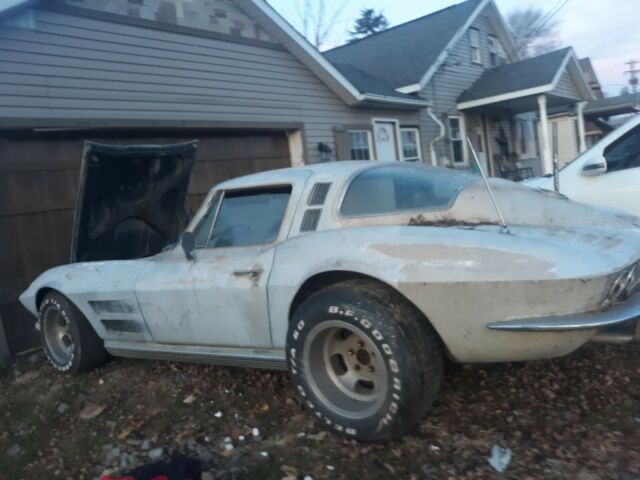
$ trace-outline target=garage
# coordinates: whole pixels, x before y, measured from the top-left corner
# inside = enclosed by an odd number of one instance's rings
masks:
[[[0,327],[4,325],[6,340],[13,354],[29,349],[38,343],[35,330],[24,326],[33,324],[33,319],[19,303],[17,297],[39,273],[53,266],[68,263],[82,154],[85,140],[110,144],[169,144],[198,139],[198,148],[189,186],[187,206],[194,213],[211,186],[226,179],[255,172],[291,166],[288,132],[259,130],[156,129],[98,130],[42,129],[35,131],[7,131],[0,133],[0,236],[4,241],[0,257]]]

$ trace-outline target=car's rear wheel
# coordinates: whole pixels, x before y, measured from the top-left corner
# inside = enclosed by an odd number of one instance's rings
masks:
[[[39,307],[40,334],[42,343],[46,356],[51,364],[60,372],[71,374],[77,374],[95,368],[104,364],[108,356],[102,341],[95,332],[84,315],[64,296],[56,292],[49,292],[45,296]]]
[[[439,338],[423,316],[398,293],[375,282],[364,280],[354,280],[340,283],[324,289],[308,298],[294,312],[287,340],[287,356],[289,368],[297,388],[305,403],[326,426],[338,433],[365,441],[387,441],[401,436],[422,417],[433,401],[439,389],[442,376],[442,355]]]

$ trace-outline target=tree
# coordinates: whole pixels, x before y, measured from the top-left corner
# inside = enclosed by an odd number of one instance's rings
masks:
[[[352,41],[366,37],[370,35],[387,29],[389,25],[389,22],[382,12],[376,13],[374,9],[368,8],[363,8],[360,13],[360,17],[355,20],[353,29],[349,33]]]
[[[338,18],[348,3],[344,0],[336,7],[327,4],[327,0],[298,0],[298,14],[300,22],[301,32],[307,39],[311,43],[319,50],[327,41],[337,23]]]
[[[539,55],[553,50],[557,48],[558,21],[553,19],[559,9],[557,8],[550,12],[546,12],[538,7],[529,7],[511,12],[507,17],[507,21],[513,37],[516,49],[522,58],[526,58]]]

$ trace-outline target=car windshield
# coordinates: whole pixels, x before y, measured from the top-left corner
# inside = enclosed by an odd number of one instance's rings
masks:
[[[445,210],[451,206],[464,186],[479,180],[477,175],[444,169],[413,165],[391,165],[368,169],[355,176],[348,187],[340,209],[341,216],[352,216],[377,215],[405,211]]]

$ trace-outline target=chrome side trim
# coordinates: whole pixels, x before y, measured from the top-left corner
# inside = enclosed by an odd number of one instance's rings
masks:
[[[640,294],[636,294],[624,302],[616,305],[605,311],[598,311],[579,313],[567,315],[535,317],[509,320],[487,324],[487,328],[494,330],[529,332],[560,331],[595,329],[613,325],[640,317]]]
[[[184,362],[203,363],[227,366],[257,368],[284,370],[287,369],[285,351],[281,349],[263,349],[241,348],[195,346],[185,345],[171,345],[125,341],[105,341],[105,348],[110,354],[121,357]]]

